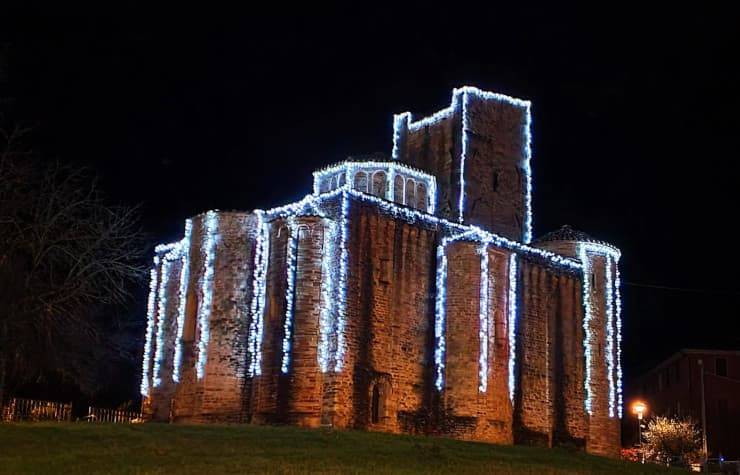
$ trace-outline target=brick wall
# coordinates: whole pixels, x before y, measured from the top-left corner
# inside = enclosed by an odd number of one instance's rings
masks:
[[[276,423],[432,434],[501,443],[584,446],[591,452],[615,456],[619,442],[618,419],[608,417],[608,380],[604,355],[592,358],[594,413],[589,419],[584,410],[583,314],[581,277],[549,267],[541,262],[519,258],[516,372],[514,405],[509,399],[508,366],[509,357],[508,318],[509,251],[490,246],[486,249],[489,265],[487,390],[479,389],[481,273],[480,243],[458,241],[447,245],[446,356],[445,386],[439,393],[434,386],[434,326],[436,249],[443,231],[436,226],[412,223],[386,214],[373,205],[352,199],[348,224],[349,249],[345,337],[346,348],[342,372],[321,372],[318,361],[323,286],[339,278],[338,237],[327,235],[329,223],[339,224],[340,197],[323,207],[329,218],[309,216],[293,218],[297,238],[292,330],[288,374],[281,373],[286,306],[287,264],[290,231],[287,219],[278,218],[269,223],[270,246],[265,308],[261,376],[247,376],[249,315],[258,220],[255,215],[220,212],[207,362],[203,379],[196,380],[198,330],[185,342],[180,385],[175,385],[171,378],[179,277],[179,259],[171,267],[166,334],[168,347],[163,362],[163,385],[150,395],[152,417],[166,421],[173,397],[175,421]],[[193,325],[202,299],[203,255],[203,215],[193,220],[186,327]],[[604,289],[604,260],[594,255],[593,341],[605,342]],[[333,349],[337,349],[335,314],[329,338]],[[322,258],[330,251],[328,267],[322,266]],[[327,237],[335,244],[327,247]]]

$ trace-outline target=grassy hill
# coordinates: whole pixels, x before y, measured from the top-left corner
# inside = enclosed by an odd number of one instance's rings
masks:
[[[0,473],[208,473],[411,473],[608,474],[670,473],[660,467],[625,463],[568,451],[492,445],[443,439],[345,431],[309,430],[287,427],[229,426],[192,426],[157,424],[133,425],[100,425],[80,423],[76,424],[0,424]]]

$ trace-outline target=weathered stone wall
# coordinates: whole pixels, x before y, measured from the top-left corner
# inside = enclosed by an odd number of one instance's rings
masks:
[[[283,377],[286,381],[281,389],[286,393],[281,396],[287,399],[287,421],[294,424],[316,428],[321,422],[322,390],[322,376],[318,361],[318,347],[320,335],[319,323],[321,310],[322,260],[322,253],[324,245],[324,225],[321,218],[313,217],[295,218],[295,225],[297,229],[294,306],[289,374]]]
[[[290,236],[290,231],[286,220],[279,219],[269,223],[269,262],[266,280],[266,305],[264,315],[264,331],[262,347],[261,375],[255,377],[252,383],[252,421],[256,423],[273,423],[279,421],[278,397],[282,351],[283,326],[285,313],[287,278],[287,247]]]
[[[457,222],[459,214],[461,180],[464,181],[463,223],[476,225],[511,239],[522,241],[526,209],[526,141],[529,134],[526,109],[521,106],[468,93],[466,99],[461,98],[453,104],[452,114],[435,122],[411,131],[402,120],[397,140],[398,155],[401,160],[434,175],[437,179],[438,189],[438,215]],[[461,165],[463,151],[463,140],[466,140],[464,169]],[[463,114],[467,128],[463,130]]]
[[[415,130],[408,130],[405,126],[405,122],[400,132],[399,151],[399,159],[405,163],[434,175],[437,182],[437,210],[435,214],[454,221],[458,219],[460,184],[460,156],[462,148],[462,131],[461,108],[459,104],[453,114],[449,117]]]
[[[322,264],[327,242],[328,222],[339,224],[339,199],[325,209],[336,218],[293,217],[296,240],[294,295],[287,298],[289,226],[285,218],[269,222],[270,255],[267,272],[261,376],[247,376],[249,313],[258,222],[255,215],[220,212],[207,360],[203,379],[195,378],[199,332],[196,314],[202,299],[204,216],[194,218],[190,256],[190,270],[180,385],[172,381],[181,260],[171,261],[165,317],[165,349],[161,366],[162,385],[152,390],[149,407],[154,420],[168,420],[172,403],[174,421],[280,423],[412,433],[426,433],[493,442],[583,446],[590,452],[615,456],[619,445],[618,419],[608,417],[608,379],[606,362],[605,259],[591,255],[594,353],[592,363],[593,416],[585,415],[582,277],[556,270],[537,262],[519,258],[514,402],[508,397],[509,251],[488,246],[488,353],[485,391],[480,386],[481,243],[461,241],[447,245],[446,348],[444,389],[439,393],[434,386],[434,325],[436,250],[440,237],[438,228],[392,217],[371,204],[351,199],[347,231],[349,247],[346,303],[345,350],[342,371],[321,373],[318,357],[323,286],[339,278],[338,235],[334,235],[328,275]],[[292,297],[293,313],[288,374],[281,373],[287,299]],[[331,348],[336,351],[337,340],[333,334]],[[155,333],[160,317],[156,314]]]
[[[522,241],[525,215],[526,177],[524,152],[526,145],[527,129],[526,109],[509,103],[485,98],[469,93],[465,108],[468,129],[465,131],[467,142],[464,173],[465,187],[464,221],[518,241]]]
[[[200,411],[200,421],[237,422],[242,421],[242,408],[247,359],[247,332],[249,325],[249,304],[252,292],[253,253],[258,221],[254,215],[234,212],[219,212],[214,271],[212,304],[209,322],[210,335],[203,383],[203,394]]]
[[[606,258],[601,255],[593,255],[589,253],[592,285],[591,292],[591,298],[592,316],[591,320],[592,346],[591,382],[592,394],[592,413],[590,418],[589,435],[586,449],[590,452],[603,455],[618,456],[619,452],[619,437],[620,431],[619,418],[609,416],[609,387],[607,357],[607,325],[606,302]]]
[[[350,241],[354,243],[349,256],[349,283],[347,297],[347,350],[344,374],[337,378],[350,386],[343,386],[338,401],[340,408],[345,400],[350,411],[338,423],[346,426],[396,432],[425,432],[429,430],[432,416],[433,336],[434,285],[436,230],[415,226],[379,213],[375,207],[353,201],[350,210]],[[378,408],[376,421],[372,416],[372,398],[376,387]]]
[[[178,313],[180,273],[182,269],[181,258],[170,260],[167,266],[169,270],[166,285],[166,293],[167,297],[164,315],[160,315],[158,310],[158,316],[153,337],[152,366],[152,372],[154,370],[158,355],[162,357],[159,364],[159,384],[152,382],[152,412],[151,417],[155,420],[169,420],[172,400],[176,389],[176,385],[172,378],[177,330],[177,317]],[[157,336],[160,325],[164,325],[163,349],[159,355],[158,348],[160,342]],[[160,271],[160,288],[162,283],[163,275]],[[157,301],[159,309],[161,302],[158,295]],[[164,262],[158,267],[163,268]]]

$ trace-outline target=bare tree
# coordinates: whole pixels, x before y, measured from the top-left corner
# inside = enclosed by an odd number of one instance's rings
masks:
[[[103,306],[122,304],[129,296],[130,282],[142,276],[142,235],[137,224],[137,208],[122,206],[110,206],[104,200],[96,183],[83,168],[54,162],[44,162],[34,155],[29,144],[29,130],[16,126],[0,132],[0,286],[3,290],[0,294],[0,402],[7,382],[22,383],[49,369],[57,370],[65,366],[58,359],[69,355],[69,346],[94,341],[99,327],[92,322],[91,315]]]

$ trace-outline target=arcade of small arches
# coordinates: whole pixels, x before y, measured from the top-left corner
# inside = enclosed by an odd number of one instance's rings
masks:
[[[388,162],[366,163],[347,163],[318,172],[315,176],[315,192],[324,193],[343,187],[348,180],[352,184],[352,189],[365,193],[411,208],[430,213],[434,213],[436,184],[433,176],[398,164]]]

